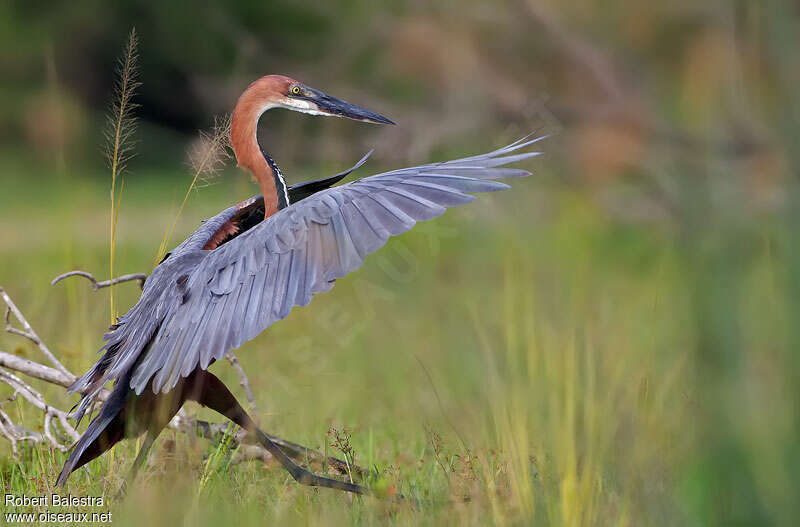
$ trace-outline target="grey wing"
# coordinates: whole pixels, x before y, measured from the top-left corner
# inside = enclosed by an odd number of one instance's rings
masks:
[[[171,390],[182,376],[186,376],[199,366],[205,370],[213,360],[219,360],[230,349],[237,348],[289,313],[293,306],[308,304],[314,294],[329,290],[335,281],[361,266],[366,255],[383,246],[389,237],[408,231],[418,222],[439,216],[449,207],[467,203],[476,199],[470,193],[502,190],[510,187],[493,179],[526,176],[528,171],[501,167],[539,154],[520,150],[544,138],[524,139],[490,153],[457,160],[392,171],[324,190],[286,208],[210,253],[180,286],[183,290],[175,307],[169,311],[150,347],[137,365],[130,386],[140,394],[152,378],[155,393]]]

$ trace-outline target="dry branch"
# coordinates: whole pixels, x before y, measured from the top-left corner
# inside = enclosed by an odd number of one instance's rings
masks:
[[[69,422],[71,414],[48,404],[42,395],[29,384],[10,370],[27,377],[63,387],[70,385],[78,378],[59,362],[36,333],[5,290],[0,286],[0,296],[6,304],[6,331],[33,342],[56,368],[0,350],[0,381],[13,389],[13,395],[0,403],[0,435],[10,441],[13,454],[17,455],[19,442],[45,443],[65,453],[80,435]],[[318,468],[326,464],[342,475],[347,474],[347,462],[331,457],[327,458],[321,453],[290,441],[268,434],[271,440],[280,446],[283,451],[298,462],[307,462]],[[192,418],[182,408],[169,424],[171,429],[206,439],[216,443],[221,440],[228,424],[212,423]],[[43,433],[35,432],[15,423],[2,407],[20,397],[43,413]],[[265,448],[251,442],[251,438],[240,429],[233,438],[233,447],[240,446],[235,459],[237,463],[250,460],[272,461],[272,456]],[[147,277],[141,274],[127,275],[100,282],[90,273],[82,271],[72,271],[55,278],[52,285],[69,276],[81,276],[91,281],[94,291],[115,284],[137,280],[141,285]],[[252,411],[256,408],[255,398],[247,374],[232,352],[227,357],[238,376]],[[12,312],[24,329],[14,328],[9,321]],[[363,468],[350,465],[350,469],[360,475],[366,474]],[[110,392],[104,389],[99,395],[100,401],[105,401]]]
[[[75,376],[18,356],[0,350],[0,365],[32,377],[67,388],[76,378]]]
[[[255,399],[255,396],[246,373],[234,353],[229,350],[226,354],[227,359],[237,374],[240,385],[244,391],[248,402],[248,406],[252,414],[257,414],[257,407]]]
[[[123,275],[112,279],[100,282],[90,273],[80,270],[75,270],[60,275],[54,278],[51,282],[51,287],[64,279],[73,276],[79,276],[88,279],[92,284],[93,290],[96,291],[103,288],[134,280],[138,281],[140,289],[143,289],[147,276],[146,274],[139,273]]]
[[[44,413],[43,437],[49,442],[51,446],[65,452],[72,441],[76,441],[80,436],[68,421],[68,413],[48,405],[41,394],[15,375],[0,367],[0,381],[10,386],[14,391],[13,395],[6,401],[15,400],[18,395],[22,396],[25,400]],[[36,436],[27,433],[19,435],[20,428],[13,423],[8,415],[4,413],[3,418],[5,422],[2,433],[12,442],[12,451],[17,452],[16,443],[22,440],[35,440]],[[68,440],[59,440],[54,436],[53,417],[57,419],[63,430],[69,436]],[[43,436],[38,436],[39,441]]]
[[[21,336],[33,342],[53,365],[63,373],[69,374],[69,370],[55,357],[49,349],[39,337],[14,303],[3,287],[0,287],[0,295],[7,306],[5,317],[6,327],[7,332]],[[20,330],[12,326],[10,318],[12,312],[24,329]]]

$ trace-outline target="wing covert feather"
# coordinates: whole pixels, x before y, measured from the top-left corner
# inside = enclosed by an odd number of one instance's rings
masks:
[[[496,151],[462,159],[387,172],[321,191],[280,211],[244,233],[208,253],[187,281],[183,301],[172,305],[146,354],[139,359],[130,386],[140,394],[152,378],[154,392],[164,392],[173,388],[181,376],[186,376],[197,367],[207,368],[212,361],[221,359],[229,349],[237,348],[277,321],[286,317],[294,305],[307,305],[314,294],[330,290],[335,280],[360,267],[367,255],[384,245],[389,237],[408,231],[418,222],[438,217],[449,207],[465,204],[475,199],[472,193],[496,191],[510,188],[494,179],[527,176],[529,171],[499,167],[535,156],[538,152],[514,153],[542,139],[524,139]]]

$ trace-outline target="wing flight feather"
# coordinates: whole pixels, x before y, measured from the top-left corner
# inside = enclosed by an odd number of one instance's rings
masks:
[[[388,238],[408,231],[418,222],[438,217],[449,207],[467,204],[476,198],[471,194],[507,189],[508,185],[493,180],[529,175],[525,170],[500,167],[536,156],[539,152],[518,152],[542,139],[523,139],[493,152],[452,161],[391,171],[320,191],[280,211],[254,227],[208,253],[196,267],[185,284],[186,294],[167,296],[169,305],[157,307],[166,310],[162,324],[149,347],[138,360],[130,385],[140,394],[151,380],[154,392],[166,392],[198,366],[206,369],[213,360],[219,360],[230,348],[237,348],[289,313],[293,306],[308,304],[313,295],[331,289],[335,280],[362,266],[365,256],[385,244]]]

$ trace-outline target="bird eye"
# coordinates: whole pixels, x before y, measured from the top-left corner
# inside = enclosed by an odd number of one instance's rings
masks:
[[[291,94],[294,95],[299,95],[301,94],[301,90],[300,86],[296,85],[293,85],[290,89]]]

